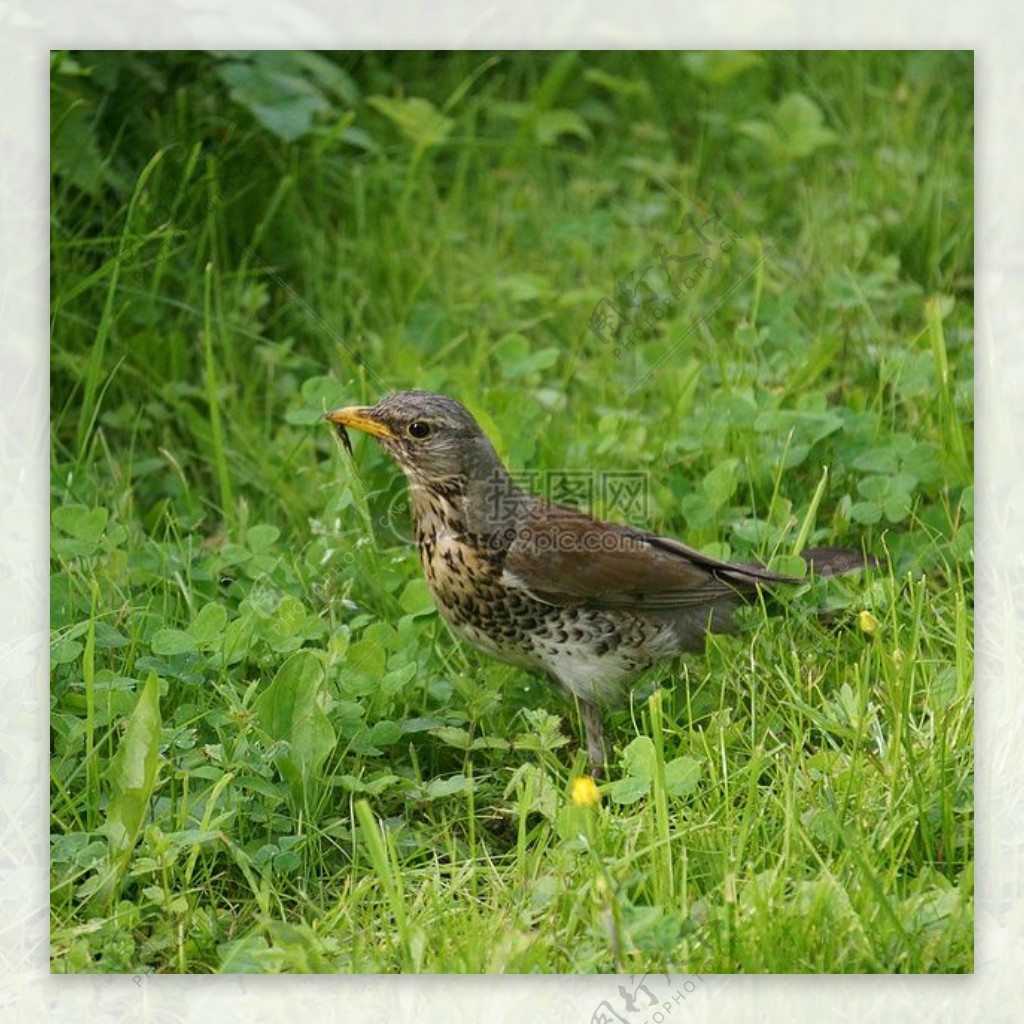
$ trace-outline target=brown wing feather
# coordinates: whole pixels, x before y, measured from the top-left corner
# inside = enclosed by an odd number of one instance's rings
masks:
[[[727,597],[752,594],[760,583],[797,582],[794,578],[773,573],[756,566],[736,565],[709,557],[674,540],[591,518],[575,510],[537,502],[506,554],[505,570],[511,579],[542,600],[552,603],[579,604],[602,608],[665,610],[699,606]]]

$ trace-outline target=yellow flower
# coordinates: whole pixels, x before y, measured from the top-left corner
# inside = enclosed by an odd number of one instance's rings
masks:
[[[600,804],[601,796],[593,779],[589,776],[581,776],[573,779],[571,785],[571,798],[576,807],[594,807]]]
[[[860,612],[858,616],[858,623],[861,630],[869,635],[874,635],[879,629],[881,624],[870,611],[865,609]]]

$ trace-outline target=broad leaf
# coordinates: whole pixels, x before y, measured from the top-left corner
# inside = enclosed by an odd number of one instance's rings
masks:
[[[102,829],[108,837],[113,852],[123,852],[133,845],[143,824],[157,778],[159,749],[162,722],[159,705],[159,686],[156,674],[151,672],[143,687],[107,774],[110,797],[105,821]]]
[[[301,651],[288,659],[277,672],[271,684],[255,703],[257,722],[272,742],[282,744],[284,748],[277,761],[281,774],[291,785],[297,798],[308,792],[310,786],[336,742],[336,734],[319,702],[324,680],[323,669],[317,657],[310,651]]]

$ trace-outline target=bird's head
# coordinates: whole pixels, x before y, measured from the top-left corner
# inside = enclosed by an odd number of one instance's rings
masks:
[[[388,455],[398,464],[412,484],[436,492],[465,491],[472,486],[497,477],[506,479],[507,475],[492,445],[474,418],[461,403],[445,396],[421,390],[395,392],[371,407],[347,407],[328,412],[324,417],[341,431],[351,427],[374,436]]]

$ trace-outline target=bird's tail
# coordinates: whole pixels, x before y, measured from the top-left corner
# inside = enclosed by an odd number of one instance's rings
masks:
[[[859,570],[875,568],[880,564],[878,559],[871,555],[865,555],[850,549],[831,547],[819,547],[802,551],[801,556],[808,565],[812,575],[818,578],[825,578]],[[721,574],[735,583],[754,588],[767,584],[782,583],[801,583],[807,580],[767,570],[760,563],[742,563],[726,567],[733,571]]]
[[[875,556],[863,554],[853,550],[834,547],[818,547],[801,552],[801,556],[807,563],[814,575],[821,578],[864,569],[876,568],[880,563]]]

